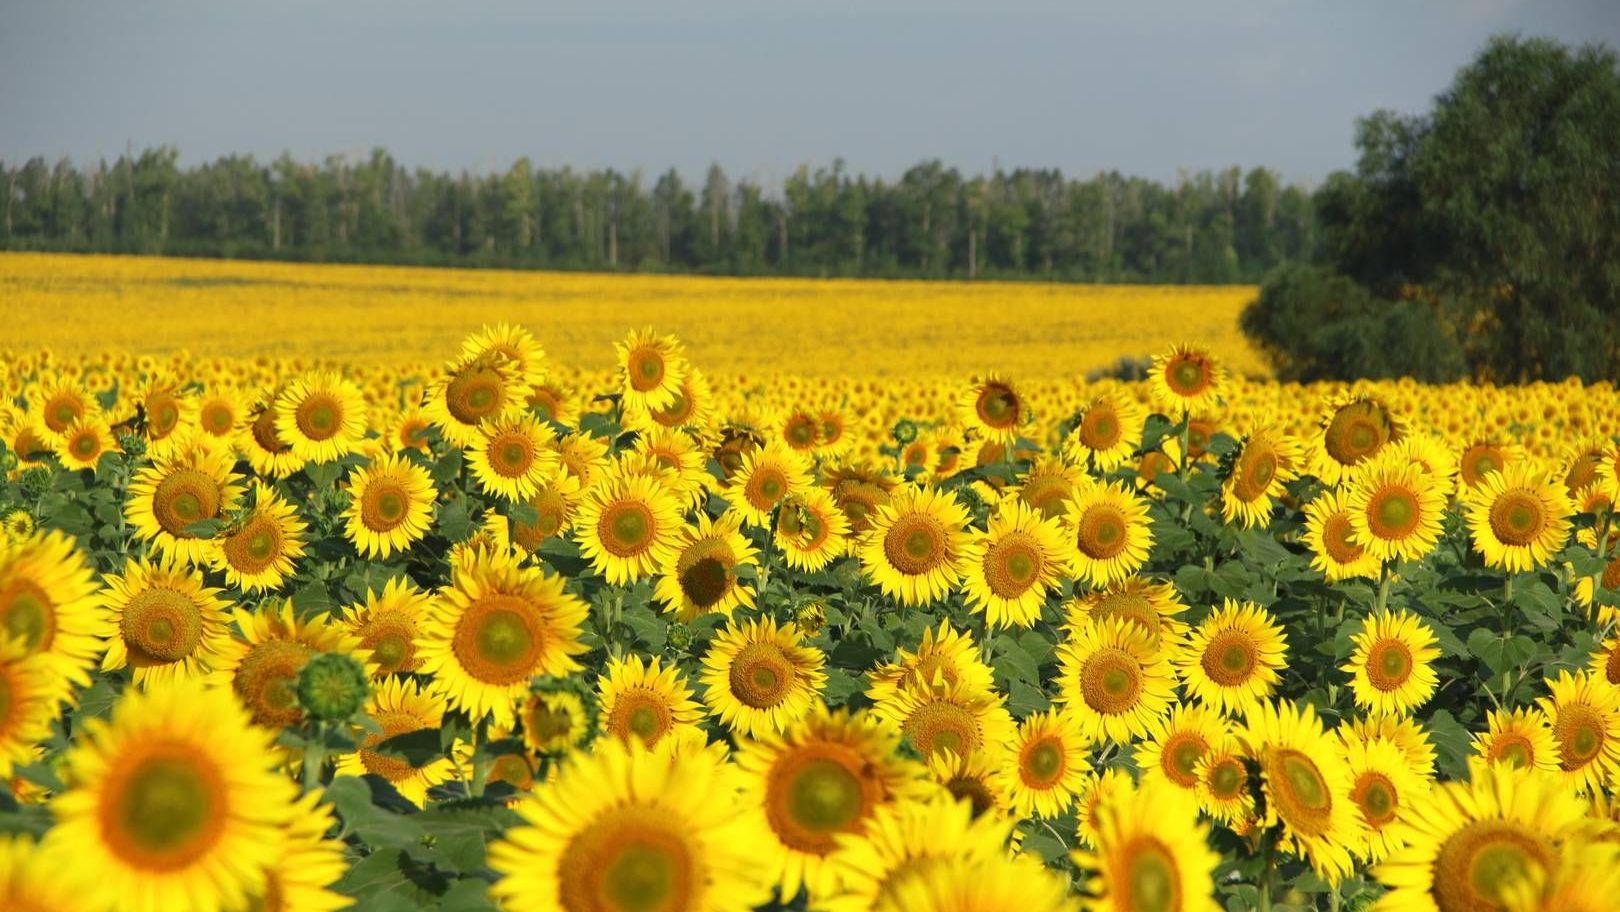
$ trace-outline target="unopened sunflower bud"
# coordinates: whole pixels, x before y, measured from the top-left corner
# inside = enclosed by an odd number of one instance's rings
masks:
[[[334,721],[347,718],[357,711],[368,696],[368,684],[364,668],[351,657],[341,654],[323,654],[310,659],[299,673],[297,681],[297,693],[300,704],[315,720]]]
[[[689,649],[693,641],[693,635],[690,627],[683,623],[675,622],[670,624],[667,633],[667,645],[674,652],[684,652]]]
[[[825,610],[820,602],[807,602],[797,607],[794,616],[794,623],[805,636],[812,637],[819,633],[826,623]]]
[[[909,419],[902,418],[893,425],[892,434],[895,440],[902,445],[910,444],[917,439],[918,429],[916,423]]]
[[[49,469],[35,466],[24,471],[21,477],[20,482],[23,493],[30,499],[36,499],[48,491],[51,483],[51,473]]]

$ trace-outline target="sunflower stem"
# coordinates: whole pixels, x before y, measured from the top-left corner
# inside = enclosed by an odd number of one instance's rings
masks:
[[[1380,577],[1373,611],[1377,614],[1382,614],[1387,608],[1388,598],[1391,582],[1391,576],[1388,563],[1384,562],[1380,568]]]
[[[1180,437],[1181,456],[1178,466],[1178,476],[1181,481],[1186,482],[1191,461],[1189,457],[1190,429],[1190,410],[1184,412],[1180,427]]]
[[[325,746],[324,741],[326,722],[318,722],[312,735],[304,741],[303,766],[301,775],[303,791],[307,792],[317,789],[321,786],[321,773],[325,758]]]
[[[1258,888],[1258,912],[1271,912],[1272,906],[1272,889],[1275,867],[1275,851],[1273,840],[1267,836],[1264,840],[1264,863]]]

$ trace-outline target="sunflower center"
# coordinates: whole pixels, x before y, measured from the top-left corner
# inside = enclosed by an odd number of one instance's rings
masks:
[[[903,732],[917,750],[926,756],[941,750],[949,750],[961,757],[969,755],[981,747],[982,738],[977,719],[967,708],[952,702],[936,699],[919,706],[908,715],[903,726]]]
[[[161,439],[173,432],[178,425],[180,417],[180,409],[172,391],[164,390],[154,392],[146,399],[145,406],[149,419],[149,435],[154,439]]]
[[[1277,454],[1270,444],[1260,441],[1251,441],[1240,458],[1234,477],[1233,492],[1238,500],[1247,503],[1259,500],[1265,496],[1277,473],[1278,463]]]
[[[619,694],[605,727],[626,741],[632,736],[640,739],[649,748],[673,728],[674,718],[668,702],[654,691],[641,687],[633,687]]]
[[[1168,365],[1164,375],[1167,386],[1177,395],[1189,398],[1198,396],[1208,388],[1211,382],[1208,365],[1200,359],[1195,359],[1184,355],[1177,357]]]
[[[729,676],[731,693],[743,704],[756,709],[765,709],[780,705],[790,692],[795,679],[794,666],[779,645],[768,642],[757,642],[745,646],[732,660]]]
[[[1055,475],[1044,475],[1033,479],[1026,479],[1019,496],[1028,506],[1041,512],[1043,518],[1052,518],[1062,515],[1067,504],[1073,497],[1073,485],[1061,476]]]
[[[1023,749],[1019,771],[1025,785],[1038,789],[1049,789],[1060,781],[1067,769],[1067,761],[1061,741],[1054,737],[1045,737],[1028,745]]]
[[[1203,737],[1193,732],[1181,732],[1172,735],[1161,752],[1160,767],[1165,776],[1173,782],[1185,788],[1192,788],[1197,782],[1197,765],[1207,751],[1208,746]]]
[[[614,556],[624,558],[633,557],[640,554],[652,545],[656,527],[654,517],[650,509],[642,502],[625,500],[614,503],[603,510],[598,522],[599,539],[606,550]]]
[[[794,415],[786,424],[784,428],[784,436],[788,443],[795,449],[805,449],[814,445],[817,435],[817,426],[813,419],[804,415]]]
[[[300,402],[295,411],[295,423],[301,433],[311,440],[322,441],[330,439],[338,434],[343,424],[343,405],[334,395],[324,392],[317,392],[310,395]]]
[[[1517,767],[1528,769],[1533,765],[1534,748],[1529,739],[1522,734],[1507,732],[1497,738],[1492,745],[1490,753],[1490,760],[1504,762]]]
[[[84,405],[75,398],[63,397],[54,399],[47,403],[44,411],[48,428],[55,433],[61,433],[84,414]]]
[[[1128,541],[1127,518],[1119,508],[1111,504],[1095,504],[1085,510],[1078,525],[1076,536],[1076,544],[1083,553],[1094,560],[1107,560],[1113,558],[1125,549]]]
[[[660,424],[666,427],[673,427],[679,424],[689,416],[692,410],[691,401],[680,392],[676,392],[674,400],[671,404],[662,409],[654,411],[653,416]]]
[[[272,454],[279,454],[288,451],[291,447],[281,439],[275,428],[275,415],[273,409],[265,408],[252,423],[252,434],[256,443],[265,451]]]
[[[777,762],[770,772],[765,800],[767,816],[773,829],[786,845],[800,851],[824,856],[835,847],[835,833],[855,831],[882,795],[882,784],[872,777],[870,764],[855,752],[839,744],[811,742],[793,748]]]
[[[785,475],[775,467],[761,466],[750,477],[746,492],[750,505],[761,511],[767,511],[775,507],[789,489]]]
[[[666,367],[663,354],[655,348],[640,348],[629,356],[631,386],[637,391],[645,393],[660,386],[664,379]]]
[[[1540,500],[1526,491],[1510,491],[1498,497],[1491,506],[1489,520],[1492,531],[1499,540],[1509,546],[1525,546],[1535,541],[1544,528],[1546,518]]]
[[[1605,678],[1612,685],[1620,685],[1620,643],[1611,648],[1604,664]]]
[[[1142,686],[1140,666],[1133,656],[1116,647],[1106,647],[1099,650],[1083,664],[1080,674],[1081,691],[1086,703],[1094,710],[1105,715],[1114,715],[1126,712],[1135,706]]]
[[[1596,709],[1583,703],[1572,703],[1558,709],[1553,731],[1558,744],[1563,769],[1570,771],[1581,769],[1598,757],[1604,746],[1606,738],[1604,720]]]
[[[489,442],[487,451],[490,455],[490,464],[497,474],[507,478],[518,478],[528,472],[533,463],[533,450],[532,443],[526,436],[515,434],[505,434]]]
[[[996,800],[989,787],[982,779],[969,775],[954,776],[944,783],[946,790],[959,801],[966,800],[970,803],[972,817],[977,818],[995,806]]]
[[[218,483],[204,472],[192,469],[179,469],[164,477],[154,492],[152,504],[155,517],[164,531],[177,538],[192,538],[185,530],[196,522],[217,517],[220,509],[221,493]]]
[[[482,366],[462,371],[447,384],[445,392],[447,409],[458,422],[469,425],[476,425],[499,410],[505,399],[505,381],[494,367]]]
[[[172,589],[155,587],[146,589],[133,596],[123,610],[120,622],[120,633],[129,649],[156,664],[178,661],[191,655],[200,642],[202,631],[201,614],[194,602],[183,594]]]
[[[1329,515],[1324,523],[1322,536],[1325,550],[1330,558],[1337,564],[1350,564],[1360,559],[1365,551],[1354,539],[1353,526],[1348,516],[1342,512]]]
[[[1246,783],[1247,774],[1240,761],[1234,758],[1224,758],[1210,766],[1207,780],[1211,793],[1220,800],[1230,800],[1238,797]]]
[[[453,652],[469,675],[483,683],[504,686],[526,681],[534,675],[545,640],[535,617],[533,607],[521,597],[505,594],[491,594],[469,604],[457,624],[452,643]]]
[[[253,713],[253,722],[275,728],[297,723],[302,715],[296,700],[296,677],[311,656],[311,650],[303,644],[288,639],[270,639],[253,646],[238,666],[232,685],[239,698]]]
[[[103,839],[113,853],[129,865],[152,872],[170,872],[182,870],[200,859],[216,844],[225,827],[229,813],[223,773],[186,744],[162,743],[137,747],[134,753],[117,759],[103,786],[99,806],[99,825]]]
[[[1370,533],[1381,539],[1395,541],[1406,538],[1416,529],[1420,522],[1421,512],[1417,494],[1405,486],[1386,486],[1377,491],[1371,498],[1366,509],[1366,516]]]
[[[235,419],[233,411],[227,406],[221,403],[212,402],[204,405],[200,412],[200,421],[203,427],[216,436],[222,436],[231,429]]]
[[[1505,463],[1504,455],[1499,448],[1486,444],[1476,444],[1465,451],[1459,462],[1459,472],[1469,485],[1476,485],[1489,474],[1500,471]]]
[[[1080,428],[1080,440],[1087,448],[1093,450],[1106,450],[1119,443],[1122,432],[1118,416],[1111,405],[1097,405],[1088,410],[1082,418]]]
[[[87,461],[96,455],[100,450],[100,444],[99,437],[92,431],[81,432],[81,433],[74,437],[70,445],[71,451],[78,459]]]
[[[1385,692],[1392,691],[1404,685],[1413,672],[1413,660],[1410,650],[1403,642],[1393,639],[1383,639],[1373,644],[1369,652],[1366,670],[1368,681],[1375,689]]]
[[[555,706],[536,700],[531,711],[526,720],[527,729],[540,744],[547,744],[572,732],[573,720],[571,714],[566,706]]]
[[[1201,665],[1206,675],[1217,684],[1223,687],[1237,686],[1249,681],[1259,663],[1259,647],[1253,637],[1243,630],[1230,629],[1221,631],[1212,638],[1201,659]]]
[[[1450,836],[1441,847],[1434,863],[1432,894],[1442,912],[1493,912],[1502,908],[1510,894],[1525,883],[1544,874],[1553,858],[1553,851],[1543,837],[1520,825],[1498,820],[1480,820],[1466,825]]]
[[[976,406],[979,417],[989,427],[1003,429],[1016,425],[1019,413],[1019,403],[1016,395],[1011,388],[998,384],[989,384],[978,394]]]
[[[556,866],[560,907],[565,912],[680,912],[703,907],[702,887],[707,879],[700,855],[694,852],[690,837],[682,833],[673,822],[644,806],[630,805],[603,810],[593,821],[570,839]]]
[[[1365,772],[1356,780],[1351,797],[1360,808],[1367,823],[1375,829],[1381,829],[1394,820],[1399,809],[1398,795],[1392,782],[1383,774],[1376,772]]]
[[[226,538],[223,544],[223,552],[230,566],[242,573],[258,573],[270,568],[281,554],[282,534],[279,524],[269,517],[256,514],[236,533]]]
[[[678,578],[681,589],[687,599],[700,608],[707,609],[723,600],[730,591],[732,583],[729,565],[715,556],[702,556],[680,570]]]
[[[903,575],[920,575],[936,569],[944,563],[946,555],[946,535],[942,524],[931,515],[914,512],[901,515],[886,533],[883,542],[885,554],[890,564]]]
[[[21,640],[30,652],[46,649],[53,643],[56,626],[56,615],[54,603],[44,591],[29,579],[20,578],[10,581],[0,593],[0,624],[10,638]]]
[[[368,481],[361,497],[361,521],[372,532],[389,532],[401,525],[407,519],[410,496],[402,482],[391,476],[377,476]]]
[[[1359,401],[1344,405],[1335,413],[1324,433],[1324,446],[1330,457],[1342,465],[1355,465],[1375,453],[1390,439],[1393,430],[1388,413],[1379,404],[1368,401]]]
[[[1329,787],[1314,761],[1301,751],[1290,749],[1279,749],[1271,752],[1267,759],[1267,779],[1271,786],[1270,795],[1278,806],[1279,813],[1290,828],[1308,835],[1320,834],[1326,830],[1331,820],[1332,797]]]
[[[390,674],[400,670],[410,652],[410,642],[400,631],[388,631],[377,634],[369,640],[369,644],[362,642],[371,652],[373,660],[379,664],[379,673]]]
[[[1153,837],[1140,837],[1126,846],[1120,854],[1125,866],[1123,881],[1127,894],[1121,907],[1126,912],[1176,912],[1182,908],[1180,877],[1174,857],[1163,843]]]
[[[1037,542],[1025,533],[1014,532],[991,545],[983,557],[982,567],[989,589],[999,598],[1014,599],[1028,591],[1039,581],[1044,565],[1043,555]]]

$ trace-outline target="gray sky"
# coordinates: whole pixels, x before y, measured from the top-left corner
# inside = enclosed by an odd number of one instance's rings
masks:
[[[1511,31],[1620,46],[1620,0],[1115,0],[1105,3],[1038,0],[605,0],[573,3],[507,0],[0,0],[0,159],[13,162],[38,154],[88,160],[151,144],[174,143],[190,163],[233,152],[315,158],[385,146],[405,165],[491,171],[525,154],[538,165],[657,170],[673,165],[691,177],[716,160],[730,171],[773,183],[799,163],[826,164],[841,155],[852,169],[892,177],[920,159],[938,157],[971,173],[1020,166],[1058,167],[1081,176],[1103,168],[1171,180],[1182,170],[1265,164],[1309,183],[1353,162],[1352,119],[1376,108],[1420,111],[1491,33]]]

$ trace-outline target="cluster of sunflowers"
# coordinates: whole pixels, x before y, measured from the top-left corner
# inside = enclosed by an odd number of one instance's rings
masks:
[[[0,908],[64,910],[480,909],[651,912],[771,909],[993,912],[1364,909],[1458,912],[1602,912],[1620,895],[1620,561],[1610,514],[1620,488],[1620,405],[1607,387],[1423,388],[1405,383],[1303,388],[1231,378],[1207,351],[1179,345],[1154,359],[1146,382],[1018,384],[993,374],[959,384],[727,383],[719,394],[671,336],[630,332],[610,373],[561,371],[525,328],[499,324],[474,335],[439,369],[360,370],[291,361],[7,357],[0,428],[0,778]]]

